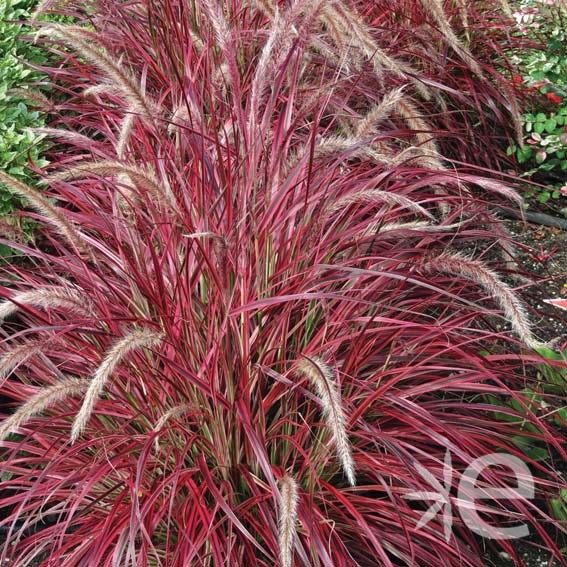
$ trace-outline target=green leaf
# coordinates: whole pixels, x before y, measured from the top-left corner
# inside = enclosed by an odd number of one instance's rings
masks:
[[[567,425],[567,408],[559,408],[555,413],[555,422],[560,426],[565,426],[566,423]]]
[[[512,436],[512,440],[527,456],[535,461],[544,461],[549,459],[549,452],[544,448],[535,446],[530,439],[519,435],[515,435],[517,436]]]
[[[535,349],[541,356],[550,360],[561,360],[563,359],[562,354],[554,350],[544,346],[540,346]]]
[[[547,133],[553,133],[557,126],[557,120],[553,118],[549,118],[545,123],[544,128]]]
[[[519,163],[522,164],[529,160],[533,155],[533,149],[529,146],[525,146],[525,147],[518,150],[517,157]]]

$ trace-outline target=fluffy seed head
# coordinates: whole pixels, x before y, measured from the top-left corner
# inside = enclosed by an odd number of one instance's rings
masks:
[[[95,312],[94,307],[86,297],[77,290],[69,287],[48,287],[36,290],[25,291],[14,294],[11,299],[3,301],[0,305],[0,323],[19,310],[18,304],[28,305],[45,309],[65,309],[85,317],[91,317]]]
[[[4,440],[12,432],[35,416],[41,413],[46,409],[56,403],[70,396],[77,396],[84,392],[88,385],[88,381],[79,379],[68,379],[48,387],[42,388],[14,413],[4,420],[0,426],[0,440]]]
[[[90,256],[90,252],[85,249],[80,231],[65,217],[64,212],[55,206],[38,191],[0,170],[0,183],[2,183],[12,192],[28,201],[30,205],[43,215],[72,246],[77,251],[84,255]]]
[[[153,432],[156,433],[160,431],[167,422],[171,419],[177,418],[185,413],[191,409],[191,406],[188,404],[182,404],[171,408],[167,411],[160,417],[156,423],[153,428]],[[155,450],[158,451],[159,449],[159,442],[156,436],[155,445]]]
[[[173,205],[174,204],[173,197],[162,185],[153,173],[142,168],[134,164],[124,163],[118,161],[107,160],[96,162],[84,162],[76,166],[49,176],[47,182],[67,181],[83,178],[93,174],[102,176],[121,175],[127,176],[133,183],[137,184],[153,194],[154,197],[162,201],[167,200]]]
[[[135,329],[117,342],[108,352],[95,372],[85,396],[82,407],[76,417],[73,426],[71,436],[72,442],[75,442],[85,428],[89,420],[97,400],[98,400],[107,381],[115,369],[129,352],[141,348],[151,348],[157,345],[162,340],[163,335],[153,330],[147,329]]]
[[[468,258],[458,253],[443,253],[438,256],[428,258],[422,265],[422,270],[426,272],[438,272],[458,276],[481,285],[489,295],[496,300],[513,328],[526,345],[532,348],[542,347],[542,343],[535,338],[531,330],[531,325],[523,305],[510,286],[503,282],[495,272],[491,270],[480,261]]]
[[[112,82],[112,86],[119,88],[131,111],[144,117],[150,122],[154,122],[157,114],[157,107],[143,92],[137,80],[111,55],[99,44],[96,35],[90,30],[77,26],[52,24],[42,28],[38,32],[38,36],[45,36],[62,41],[74,49],[87,60],[99,68],[108,78]]]
[[[280,480],[280,491],[281,497],[279,527],[279,541],[280,561],[282,567],[292,567],[294,539],[296,535],[297,507],[298,503],[298,490],[296,481],[291,476],[287,475]]]
[[[29,341],[12,347],[0,357],[0,386],[4,383],[6,377],[19,365],[24,363],[29,359],[41,352],[44,342],[45,341]]]
[[[330,214],[335,212],[344,210],[348,206],[359,203],[369,204],[373,202],[382,202],[391,206],[395,205],[404,207],[414,212],[434,220],[434,218],[432,214],[410,198],[403,195],[386,191],[375,189],[367,189],[341,198],[330,206],[327,212]]]
[[[338,387],[336,373],[318,357],[304,357],[297,362],[296,370],[299,374],[308,378],[316,390],[330,431],[336,446],[337,454],[349,483],[354,487],[356,483],[354,462],[352,456],[350,443],[346,431],[346,417],[343,410],[341,397]]]

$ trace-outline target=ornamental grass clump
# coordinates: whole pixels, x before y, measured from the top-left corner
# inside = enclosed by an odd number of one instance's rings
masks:
[[[546,417],[562,401],[549,394],[540,408],[526,393],[540,359],[529,349],[541,342],[519,295],[499,271],[498,245],[509,249],[484,199],[519,199],[509,186],[457,167],[461,148],[446,142],[468,125],[448,109],[477,113],[487,100],[504,118],[509,115],[485,61],[475,59],[478,45],[459,31],[467,6],[459,2],[459,20],[442,2],[397,2],[382,11],[381,3],[322,1],[142,0],[138,2],[43,2],[41,10],[56,6],[76,23],[71,27],[39,23],[38,43],[58,54],[61,64],[50,70],[54,96],[49,132],[54,144],[40,190],[3,175],[4,182],[30,203],[26,215],[42,226],[36,246],[16,244],[29,261],[2,270],[0,393],[5,398],[0,459],[0,563],[21,566],[265,566],[484,565],[484,544],[458,512],[456,497],[449,530],[441,513],[420,523],[430,504],[410,498],[417,492],[432,492],[431,477],[455,497],[461,474],[479,457],[499,452],[518,456],[533,469],[535,496],[482,502],[482,519],[499,527],[526,523],[559,561],[558,524],[546,506],[566,486],[550,463],[533,461],[514,441],[521,417],[527,439],[565,458],[565,431]],[[424,57],[392,45],[390,19],[417,42],[435,36]],[[504,466],[480,471],[479,482],[490,488],[509,487],[512,475]],[[460,69],[470,88],[462,95],[444,84],[441,61]],[[468,17],[506,18],[476,1]],[[511,540],[488,540],[489,544],[519,559]]]

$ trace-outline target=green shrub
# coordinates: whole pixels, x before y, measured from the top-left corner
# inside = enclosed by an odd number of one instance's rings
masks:
[[[30,109],[21,95],[13,92],[29,83],[40,79],[41,75],[27,66],[26,61],[37,63],[45,62],[46,54],[31,43],[20,39],[24,27],[17,22],[28,18],[31,10],[36,3],[35,0],[0,0],[0,169],[23,181],[30,181],[30,174],[27,166],[30,161],[39,166],[47,165],[47,161],[41,157],[42,153],[46,146],[42,135],[26,129],[44,126],[44,120],[38,111]],[[20,202],[0,184],[0,216],[5,216],[20,206]]]
[[[524,76],[519,78],[536,96],[532,98],[532,107],[523,117],[524,139],[523,147],[513,145],[507,150],[509,155],[515,155],[519,164],[525,169],[522,175],[546,184],[547,188],[539,191],[537,197],[542,202],[567,194],[567,30],[565,26],[567,22],[567,13],[558,2],[543,2],[539,0],[522,0],[519,4],[515,16],[519,33],[525,34],[538,40],[545,46],[545,50],[532,50],[516,54],[516,63],[520,64]]]

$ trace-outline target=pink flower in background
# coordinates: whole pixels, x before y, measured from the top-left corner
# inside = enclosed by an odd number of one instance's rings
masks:
[[[567,196],[567,183],[560,188],[560,191],[561,195],[566,196]]]

